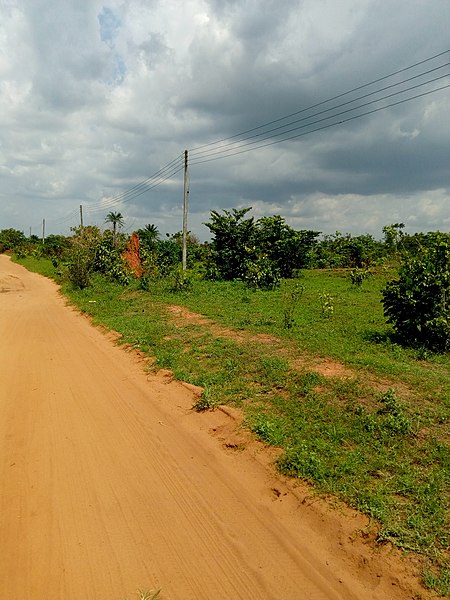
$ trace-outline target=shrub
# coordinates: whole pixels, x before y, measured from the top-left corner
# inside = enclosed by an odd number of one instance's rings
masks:
[[[278,269],[274,263],[266,255],[262,255],[255,260],[249,261],[246,262],[246,271],[243,278],[249,287],[257,289],[270,290],[278,286],[280,281],[280,274]]]
[[[353,269],[351,269],[350,274],[351,283],[357,287],[361,287],[364,280],[368,278],[371,274],[369,270],[356,267]]]
[[[100,230],[94,226],[78,227],[73,229],[74,234],[70,241],[70,245],[66,250],[64,254],[64,258],[67,265],[67,275],[70,282],[76,287],[83,289],[89,285],[90,275],[94,269],[95,253],[95,248],[101,236]]]
[[[10,228],[11,229],[4,229],[0,230],[0,253],[10,250],[18,250],[22,246],[23,246],[26,240],[25,235],[21,231]]]
[[[382,301],[387,322],[392,324],[395,332],[403,344],[418,347],[422,346],[435,351],[445,351],[450,349],[450,235],[437,232],[428,234],[425,245],[419,249],[417,256],[406,256],[399,270],[399,278],[388,283],[386,287],[382,292]]]
[[[213,268],[208,268],[208,274],[210,278],[229,280],[245,277],[247,261],[257,257],[255,244],[256,228],[253,218],[244,218],[251,208],[249,208],[226,210],[221,214],[216,211],[211,211],[211,222],[205,223],[213,237],[210,249],[209,261],[213,262]]]

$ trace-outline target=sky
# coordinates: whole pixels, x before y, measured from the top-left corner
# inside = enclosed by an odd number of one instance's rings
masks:
[[[331,233],[371,234],[381,240],[384,225],[403,221],[406,232],[450,230],[450,87],[450,71],[449,0],[19,0],[0,0],[0,230],[11,227],[41,236],[45,218],[45,234],[67,234],[80,223],[80,204],[84,223],[104,227],[108,211],[121,212],[127,233],[151,223],[163,234],[182,230],[184,151],[188,149],[189,214],[188,227],[201,241],[208,240],[210,212],[251,206],[254,218],[281,214],[291,227]]]

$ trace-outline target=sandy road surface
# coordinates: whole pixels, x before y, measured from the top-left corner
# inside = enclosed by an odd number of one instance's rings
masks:
[[[191,412],[192,396],[182,385],[147,376],[135,356],[116,346],[84,318],[65,305],[53,283],[10,262],[6,255],[0,258],[0,600],[121,600],[135,598],[137,588],[162,589],[163,600],[248,600],[267,599],[290,600],[389,600],[414,598],[401,562],[374,553],[360,541],[348,542],[349,524],[298,500],[295,494],[273,494],[274,476],[247,452],[227,452],[209,430],[224,427],[225,415],[219,411],[203,418]]]

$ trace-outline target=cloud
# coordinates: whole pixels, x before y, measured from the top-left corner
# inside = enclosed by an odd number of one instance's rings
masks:
[[[253,206],[256,216],[279,213],[294,226],[324,231],[379,232],[385,223],[402,221],[413,230],[450,227],[445,208],[449,198],[448,172],[449,92],[445,90],[331,127],[327,117],[381,97],[382,93],[344,105],[364,94],[427,69],[427,65],[346,97],[340,94],[447,49],[450,5],[439,0],[399,0],[395,3],[381,3],[374,0],[287,0],[281,4],[272,0],[187,0],[182,3],[153,0],[79,0],[55,4],[45,0],[3,0],[0,11],[0,226],[27,230],[47,219],[49,232],[69,231],[69,227],[77,224],[79,204],[84,204],[86,216],[101,224],[106,210],[115,202],[130,226],[155,222],[162,231],[175,231],[181,228],[182,175],[182,152],[273,122],[272,129],[287,122],[278,119],[318,104],[317,108],[298,114],[293,120],[309,117],[290,126],[306,126],[297,138],[219,160],[202,163],[213,147],[191,154],[190,227],[203,238],[209,234],[203,225],[212,209]],[[151,183],[162,182],[147,193],[121,202],[117,194],[129,189],[178,158],[176,163]],[[233,144],[242,139],[278,142],[277,130],[251,139],[252,132],[233,138]],[[406,98],[406,94],[359,109],[360,113]],[[435,68],[450,61],[448,53],[428,65]],[[420,92],[449,82],[447,78],[416,90]],[[446,67],[429,74],[429,78],[450,72]],[[356,111],[341,115],[336,121],[357,115]],[[335,105],[334,113],[320,112]],[[338,95],[332,103],[320,103]]]

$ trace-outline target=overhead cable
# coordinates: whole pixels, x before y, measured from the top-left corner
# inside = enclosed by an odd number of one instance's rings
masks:
[[[450,49],[446,50],[408,66],[361,85],[355,87],[349,90],[307,107],[257,126],[235,134],[234,135],[192,148],[188,152],[193,153],[203,148],[216,145],[222,142],[245,136],[247,134],[284,120],[289,119],[294,116],[313,109],[358,91],[407,71],[440,57],[446,54],[450,53]]]
[[[445,89],[450,88],[450,84],[427,91],[393,103],[368,111],[319,127],[313,129],[309,131],[300,133],[278,140],[273,141],[250,148],[242,149],[236,148],[235,151],[229,151],[229,153],[201,160],[191,162],[191,165],[200,164],[217,160],[241,154],[261,148],[270,146],[311,134],[312,133],[323,130],[348,122],[352,121],[357,119],[404,103]],[[296,128],[293,130],[297,130],[301,128]]]

